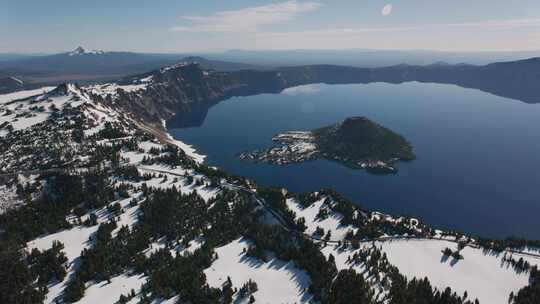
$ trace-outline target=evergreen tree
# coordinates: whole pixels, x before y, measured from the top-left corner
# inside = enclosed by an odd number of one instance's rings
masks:
[[[329,291],[327,303],[338,304],[346,304],[350,303],[361,304],[370,304],[375,303],[373,292],[370,288],[368,283],[364,280],[363,276],[352,269],[342,270],[338,273],[336,278],[332,283],[332,285]]]

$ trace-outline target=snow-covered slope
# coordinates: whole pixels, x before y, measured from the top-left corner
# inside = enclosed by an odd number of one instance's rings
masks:
[[[506,252],[499,253],[474,246],[467,246],[460,251],[464,259],[456,260],[451,257],[443,256],[442,251],[447,247],[457,251],[459,238],[449,236],[443,237],[438,230],[434,238],[404,238],[400,236],[383,236],[376,241],[366,241],[361,244],[360,250],[374,246],[388,257],[388,262],[396,267],[410,279],[414,278],[421,279],[427,277],[434,286],[441,290],[450,287],[459,294],[468,293],[470,299],[479,299],[481,303],[507,303],[510,293],[518,290],[529,284],[529,272],[519,272],[502,259],[506,257],[514,257],[517,261],[522,257],[532,265],[540,265],[540,256],[522,255],[518,253]],[[345,241],[347,231],[356,232],[355,226],[340,224],[343,215],[330,209],[324,198],[317,200],[307,207],[300,205],[297,199],[290,199],[286,200],[289,209],[295,212],[297,218],[304,218],[306,222],[306,234],[313,235],[317,228],[322,228],[325,234],[315,237],[322,238],[330,231],[330,243],[321,250],[326,256],[334,255],[338,269],[347,269],[352,267],[361,273],[366,273],[365,263],[355,264],[347,261],[358,251],[350,248],[343,249],[336,241]],[[385,219],[391,223],[399,221],[410,221],[413,226],[418,225],[418,220],[401,218],[395,219],[388,215],[375,212],[369,217],[376,220]],[[321,209],[325,210],[327,214],[324,219],[317,217]]]
[[[88,96],[73,84],[67,84],[47,92],[47,88],[40,89],[47,93],[31,96],[40,90],[24,91],[10,94],[1,99],[2,103],[0,106],[0,125],[4,131],[15,131],[25,129],[44,122],[49,119],[52,115],[56,114],[63,109],[67,107],[77,107],[81,104],[89,101]]]
[[[77,280],[83,280],[84,294],[76,303],[116,303],[122,296],[123,302],[160,301],[177,302],[187,295],[173,292],[177,286],[160,289],[156,282],[166,286],[168,281],[182,279],[175,276],[159,281],[170,272],[194,271],[183,263],[197,266],[205,285],[201,289],[220,293],[229,276],[233,287],[239,289],[251,279],[259,287],[252,294],[257,303],[310,303],[314,298],[312,259],[290,249],[302,242],[315,244],[315,256],[321,256],[317,263],[334,265],[339,270],[354,269],[364,278],[380,303],[388,303],[393,266],[409,279],[426,277],[439,292],[449,287],[460,296],[466,291],[470,299],[478,298],[481,303],[507,304],[509,294],[529,285],[529,270],[520,271],[504,261],[511,256],[516,259],[523,257],[531,266],[540,265],[539,251],[532,247],[520,254],[503,249],[500,253],[480,247],[481,243],[473,238],[433,229],[415,218],[397,217],[352,206],[337,194],[327,190],[303,195],[292,194],[278,189],[265,199],[265,190],[252,182],[206,166],[203,157],[187,144],[174,140],[165,132],[162,117],[149,122],[133,111],[132,102],[140,106],[156,92],[162,93],[169,89],[161,90],[166,77],[172,77],[183,86],[191,72],[198,72],[196,67],[180,65],[131,78],[129,84],[115,83],[83,87],[68,83],[56,87],[0,95],[0,162],[3,178],[0,182],[0,208],[8,209],[9,215],[37,202],[54,187],[54,180],[65,175],[85,183],[103,175],[101,187],[110,190],[95,203],[91,192],[60,200],[66,204],[76,201],[62,216],[66,221],[60,228],[41,231],[22,245],[27,250],[49,250],[57,240],[61,242],[67,261],[64,266],[67,274],[62,280],[48,282],[44,302],[51,303],[65,299],[66,290]],[[108,263],[117,263],[100,243],[118,239],[127,235],[127,243],[114,243],[114,252],[129,253],[126,264],[109,270],[104,277],[90,271],[103,266],[91,259],[111,258]],[[261,244],[254,231],[262,227],[281,234],[263,236],[276,249],[264,250],[265,259],[248,252]],[[459,243],[463,248],[459,252],[464,259],[456,260],[441,253],[447,247],[457,251]],[[237,291],[231,296],[236,303],[246,303],[250,300]],[[112,223],[116,225],[105,236],[98,237],[100,228]],[[277,239],[292,247],[284,249],[270,242]],[[201,96],[193,95],[183,99],[192,102]],[[163,210],[152,210],[153,204],[159,204]],[[199,81],[209,75],[196,73]],[[270,202],[277,197],[283,204]],[[91,251],[97,247],[104,251],[97,253]],[[168,264],[158,264],[169,259]],[[81,268],[88,272],[81,275]]]
[[[420,278],[428,277],[433,285],[443,289],[449,286],[458,293],[463,294],[466,290],[471,298],[478,298],[481,303],[506,303],[510,293],[520,289],[529,283],[529,273],[518,273],[507,264],[503,263],[501,259],[504,254],[496,255],[476,248],[466,247],[461,252],[464,258],[458,261],[450,257],[443,257],[441,253],[446,247],[456,250],[456,244],[447,241],[431,240],[397,240],[377,243],[387,255],[390,262],[396,266],[407,276]],[[540,264],[540,257],[534,261]]]
[[[0,104],[3,104],[15,100],[27,98],[38,95],[43,94],[55,88],[55,87],[50,86],[48,87],[44,87],[39,89],[29,90],[20,91],[12,93],[4,94],[0,95]]]
[[[306,272],[299,269],[291,262],[285,262],[274,257],[267,262],[265,262],[246,256],[245,251],[249,245],[249,241],[244,239],[238,239],[225,246],[216,249],[218,257],[211,267],[205,270],[209,285],[215,287],[220,287],[230,278],[233,285],[239,288],[250,279],[256,282],[258,286],[258,291],[254,293],[255,299],[262,303],[308,303],[311,297],[306,291],[309,286],[309,277]],[[237,295],[237,301],[241,303],[242,301]],[[247,303],[247,298],[242,302]]]

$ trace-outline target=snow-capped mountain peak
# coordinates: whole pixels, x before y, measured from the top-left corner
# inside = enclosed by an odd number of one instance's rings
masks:
[[[85,53],[85,49],[82,47],[80,46],[76,48],[76,49],[69,53],[70,56],[79,55],[84,54]]]
[[[98,55],[106,53],[102,50],[93,50],[89,51],[85,50],[82,46],[78,46],[77,48],[67,54],[70,56],[87,55]]]

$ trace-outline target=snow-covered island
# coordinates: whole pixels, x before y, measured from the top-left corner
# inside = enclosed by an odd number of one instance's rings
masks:
[[[276,135],[272,139],[275,145],[267,149],[239,153],[239,159],[282,165],[301,162],[323,158],[340,162],[352,168],[364,169],[373,174],[393,174],[397,172],[395,163],[399,161],[409,161],[415,159],[412,147],[405,138],[382,126],[375,123],[364,117],[350,117],[339,123],[311,131],[290,131]]]

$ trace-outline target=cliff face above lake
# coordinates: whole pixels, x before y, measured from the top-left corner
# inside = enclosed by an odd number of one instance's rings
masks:
[[[393,83],[400,83],[413,81],[446,84],[452,84],[467,88],[477,89],[500,96],[520,100],[527,103],[540,103],[540,58],[531,58],[523,60],[507,62],[501,62],[480,66],[464,64],[451,65],[441,63],[422,66],[409,65],[405,64],[378,68],[364,68],[327,65],[319,65],[288,67],[280,69],[280,74],[288,86],[292,86],[313,83],[342,84],[382,82]]]
[[[178,127],[191,126],[191,122],[182,119],[192,112],[199,112],[204,114],[207,109],[220,101],[233,96],[238,96],[280,92],[285,86],[277,71],[259,71],[251,70],[231,72],[221,72],[203,69],[198,63],[180,63],[175,65],[163,68],[146,73],[126,77],[114,83],[102,84],[90,87],[90,92],[97,92],[93,97],[102,102],[114,107],[130,113],[137,119],[146,123],[161,127],[163,121],[179,116],[177,123]]]
[[[323,158],[340,162],[347,166],[358,169],[362,168],[373,174],[390,174],[398,171],[393,165],[398,161],[407,161],[415,159],[412,147],[405,138],[382,126],[375,123],[364,117],[351,117],[339,123],[311,131],[291,131],[276,135],[272,139],[276,145],[267,149],[241,153],[239,157],[245,160],[282,165]]]
[[[142,74],[126,77],[114,83],[101,85],[100,90],[105,86],[125,88],[112,92],[111,96],[94,96],[111,105],[133,114],[140,120],[161,127],[163,120],[168,120],[172,129],[201,125],[208,109],[220,101],[233,96],[245,96],[266,93],[280,93],[283,89],[295,86],[316,83],[343,84],[381,82],[398,83],[413,81],[455,84],[464,87],[474,88],[499,95],[533,103],[539,102],[540,59],[534,58],[527,60],[492,64],[484,66],[458,65],[446,65],[438,64],[427,66],[415,66],[403,65],[381,68],[363,68],[323,65],[288,67],[267,71],[247,70],[220,72],[203,69],[199,64],[189,63],[181,63]]]

